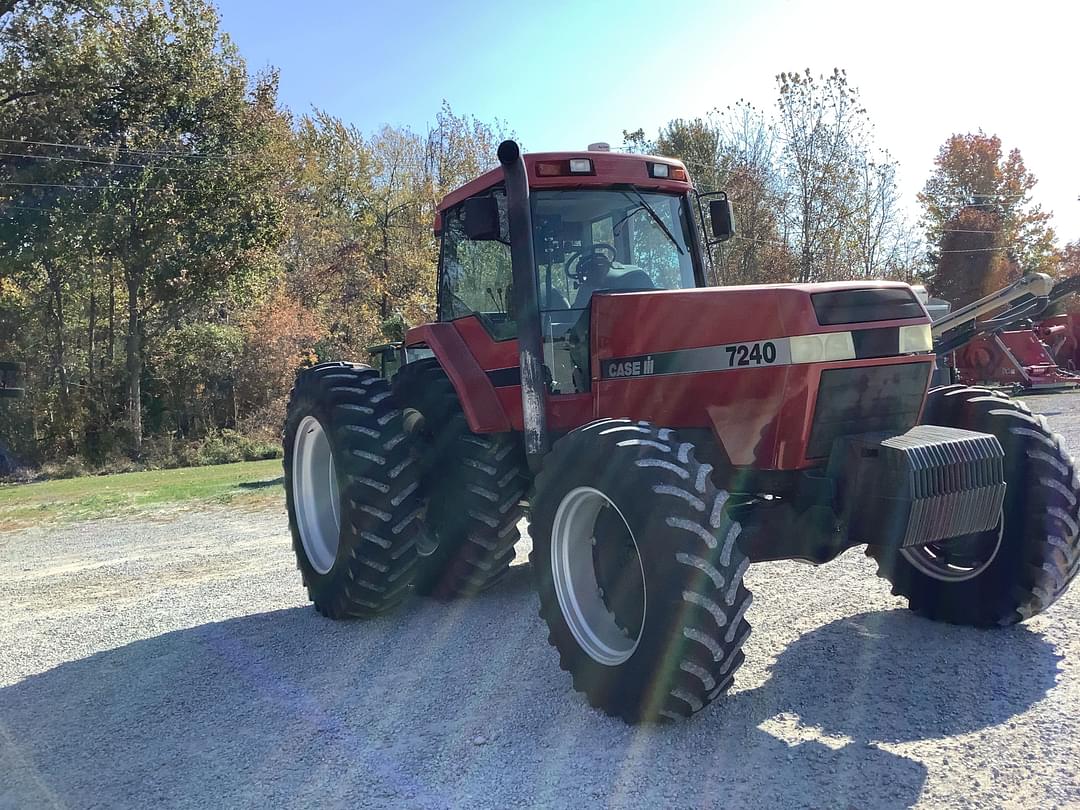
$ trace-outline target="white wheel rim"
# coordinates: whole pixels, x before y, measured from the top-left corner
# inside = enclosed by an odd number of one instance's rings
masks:
[[[338,552],[340,529],[340,497],[333,456],[327,435],[321,423],[314,416],[307,416],[299,423],[294,442],[292,487],[294,505],[301,541],[309,563],[317,573],[324,575],[333,567]]]
[[[628,530],[636,551],[644,592],[645,575],[641,562],[640,549],[623,514],[608,497],[598,490],[590,487],[578,487],[565,495],[556,512],[551,537],[551,564],[554,587],[563,617],[577,642],[584,652],[597,663],[608,666],[617,666],[628,660],[638,647],[645,624],[647,610],[643,613],[641,627],[636,638],[630,638],[617,623],[613,614],[605,603],[597,579],[592,550],[592,544],[597,516],[606,505],[616,510]]]
[[[998,525],[996,539],[985,558],[974,565],[957,565],[949,559],[948,540],[923,546],[904,548],[900,550],[901,555],[914,567],[926,576],[945,582],[963,582],[973,579],[983,573],[995,560],[1002,541],[1003,519]]]

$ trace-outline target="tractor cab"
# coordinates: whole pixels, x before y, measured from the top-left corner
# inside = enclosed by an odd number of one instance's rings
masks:
[[[600,292],[680,290],[706,286],[707,280],[695,218],[702,212],[682,162],[668,159],[595,151],[525,155],[525,166],[529,175],[533,254],[548,391],[553,394],[581,393],[590,390],[589,346],[590,302]],[[439,320],[445,322],[472,317],[495,342],[517,338],[518,319],[514,310],[510,230],[503,170],[496,169],[447,197],[439,207],[435,230],[442,240],[439,269]],[[730,230],[730,213],[724,221]]]

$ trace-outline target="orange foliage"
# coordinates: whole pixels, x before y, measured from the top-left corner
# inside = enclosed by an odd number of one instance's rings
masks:
[[[918,198],[924,206],[928,241],[939,256],[931,285],[935,293],[961,306],[998,288],[1017,277],[1022,272],[1053,272],[1057,254],[1054,248],[1055,233],[1049,225],[1050,214],[1032,201],[1031,193],[1038,181],[1027,169],[1018,149],[1004,154],[999,137],[978,132],[951,136],[941,148],[935,162],[935,169]],[[973,233],[969,231],[988,231],[992,233]]]
[[[1001,214],[983,208],[965,207],[945,224],[940,243],[940,255],[931,286],[933,294],[951,302],[957,308],[985,296],[1020,276],[1020,268],[1003,248]]]
[[[244,343],[237,370],[237,406],[242,420],[252,427],[281,424],[288,393],[298,370],[318,362],[315,346],[327,333],[325,325],[316,313],[293,300],[280,288],[269,299],[249,313],[242,325]]]

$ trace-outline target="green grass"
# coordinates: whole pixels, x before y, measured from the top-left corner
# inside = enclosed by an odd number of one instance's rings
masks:
[[[259,506],[283,503],[280,459],[188,468],[83,477],[26,484],[0,485],[0,532],[49,523],[69,522],[207,503]]]

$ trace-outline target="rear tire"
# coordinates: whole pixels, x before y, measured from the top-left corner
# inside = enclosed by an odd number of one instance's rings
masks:
[[[1080,568],[1080,477],[1059,436],[1051,431],[1043,417],[1032,414],[1025,404],[988,390],[957,385],[931,390],[922,422],[994,434],[1003,448],[1006,491],[999,539],[995,533],[900,551],[871,546],[866,552],[879,562],[879,575],[891,581],[894,594],[906,597],[912,610],[930,619],[965,625],[992,626],[1016,624],[1045,610],[1062,595]],[[984,554],[964,557],[981,544]],[[952,562],[957,554],[962,564]]]
[[[416,569],[417,544],[423,537],[423,504],[419,497],[419,466],[402,422],[402,415],[385,381],[370,367],[349,363],[324,363],[300,373],[290,396],[283,436],[286,501],[294,550],[304,583],[317,610],[332,619],[376,615],[397,606],[407,594]]]
[[[521,537],[517,525],[524,515],[520,503],[527,486],[527,467],[519,438],[513,434],[473,434],[469,428],[453,385],[435,359],[424,359],[405,366],[393,380],[394,390],[411,421],[422,417],[422,423],[413,422],[422,456],[423,494],[427,501],[427,523],[438,545],[431,554],[421,559],[421,569],[415,585],[417,592],[444,600],[477,594],[504,578],[515,555],[514,546]]]
[[[629,723],[689,717],[728,689],[743,658],[742,647],[751,630],[744,616],[753,598],[741,580],[750,563],[737,542],[740,526],[728,512],[728,493],[716,489],[710,480],[711,466],[696,461],[692,444],[681,442],[674,431],[624,419],[596,421],[567,435],[555,444],[535,482],[530,533],[533,538],[532,567],[540,597],[540,614],[549,626],[549,642],[558,650],[561,667],[572,674],[574,688],[585,694],[591,705]]]

